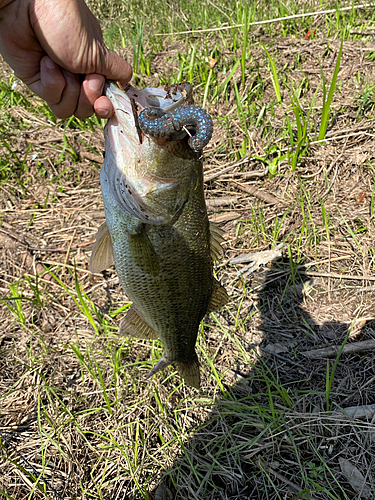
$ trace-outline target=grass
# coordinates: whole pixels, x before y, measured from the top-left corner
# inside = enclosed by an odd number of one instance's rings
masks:
[[[172,367],[145,381],[146,375],[163,353],[162,343],[117,337],[119,322],[130,305],[112,269],[95,276],[88,272],[89,243],[104,216],[98,184],[104,125],[99,119],[57,121],[44,103],[18,84],[4,65],[0,91],[0,243],[2,251],[0,285],[0,498],[149,499],[153,498],[232,499],[262,498],[355,499],[362,495],[340,465],[340,459],[348,460],[374,492],[374,426],[371,420],[350,417],[339,409],[374,404],[372,356],[368,351],[350,355],[342,352],[346,344],[373,339],[374,198],[373,119],[373,63],[371,39],[355,34],[375,26],[373,9],[340,10],[344,3],[262,1],[255,7],[245,2],[126,2],[88,2],[101,21],[107,44],[133,62],[135,84],[144,87],[189,80],[193,83],[196,103],[204,106],[214,118],[215,134],[205,153],[205,172],[220,174],[205,185],[207,200],[224,200],[222,206],[209,208],[211,217],[224,216],[225,254],[214,271],[232,296],[226,308],[203,319],[197,342],[203,382],[201,392],[185,387]],[[271,249],[280,242],[286,243],[283,258],[263,265],[246,279],[236,274],[239,268],[227,264],[232,256]],[[308,359],[303,352],[334,345],[339,349],[335,358]],[[238,184],[278,198],[264,201],[241,191]],[[335,8],[333,14],[290,18],[290,15]],[[290,19],[259,25],[254,22],[282,17]],[[192,30],[227,28],[198,34]],[[228,196],[238,199],[225,205]]]
[[[327,96],[326,83],[324,74],[322,71],[323,95],[323,108],[320,127],[319,130],[318,140],[321,141],[325,138],[325,135],[327,130],[330,112],[331,104],[333,96],[336,86],[337,78],[340,67],[342,52],[343,43],[342,43],[338,54],[334,72],[332,78],[328,94]]]

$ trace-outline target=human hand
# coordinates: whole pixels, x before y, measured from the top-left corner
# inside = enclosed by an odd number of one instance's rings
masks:
[[[83,0],[0,0],[0,52],[19,78],[36,94],[46,101],[55,115],[60,118],[68,118],[73,114],[82,120],[92,115],[94,111],[101,118],[109,118],[113,113],[113,107],[109,100],[102,94],[105,78],[120,81],[123,85],[131,79],[132,69],[128,63],[105,46],[99,24]]]

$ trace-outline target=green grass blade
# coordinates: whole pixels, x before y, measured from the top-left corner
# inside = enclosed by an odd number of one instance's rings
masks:
[[[271,73],[272,81],[276,96],[277,101],[280,107],[282,102],[281,93],[279,82],[276,65],[273,59],[266,48],[264,46],[264,49],[268,58],[271,68]]]
[[[323,108],[321,122],[319,131],[318,140],[324,140],[328,125],[330,110],[331,103],[336,86],[337,77],[339,72],[342,53],[343,47],[343,42],[342,40],[336,63],[330,87],[327,98],[325,100],[325,92],[323,98]]]

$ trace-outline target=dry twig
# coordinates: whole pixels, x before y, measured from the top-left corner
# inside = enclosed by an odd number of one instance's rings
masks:
[[[301,354],[308,358],[313,359],[328,358],[337,356],[340,352],[343,354],[353,353],[375,349],[375,340],[368,340],[359,342],[347,344],[342,348],[342,346],[330,346],[325,348],[307,351],[301,352]]]

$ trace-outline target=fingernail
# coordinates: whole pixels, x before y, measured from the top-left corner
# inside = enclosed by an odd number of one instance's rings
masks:
[[[112,115],[112,113],[107,109],[96,109],[95,111],[99,118],[104,119],[109,119]]]
[[[44,63],[45,61],[45,65],[48,69],[52,70],[55,70],[57,66],[56,65],[49,57],[46,57]]]
[[[96,78],[91,78],[93,79],[88,79],[88,85],[91,91],[95,92],[95,93],[103,91],[102,90],[102,82]]]

